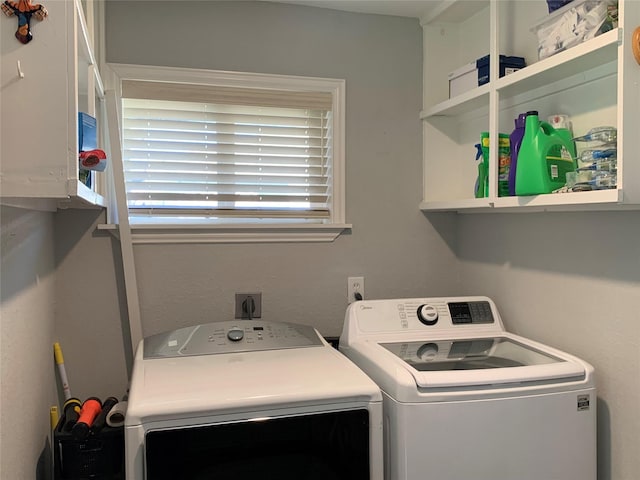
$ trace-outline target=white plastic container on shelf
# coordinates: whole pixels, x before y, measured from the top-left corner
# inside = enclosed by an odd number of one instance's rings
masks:
[[[449,87],[449,98],[452,98],[465,92],[477,87],[479,86],[477,63],[474,61],[460,67],[452,72],[448,73]]]
[[[618,15],[617,0],[575,0],[535,23],[531,30],[538,38],[538,58],[541,60],[579,44],[596,36],[617,27]]]

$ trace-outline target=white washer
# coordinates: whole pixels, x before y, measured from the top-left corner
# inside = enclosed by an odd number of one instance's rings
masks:
[[[276,322],[242,320],[199,325],[149,337],[141,342],[136,354],[125,422],[126,476],[127,480],[254,479],[382,479],[382,398],[379,388],[356,366],[328,343],[312,327]]]
[[[339,348],[381,387],[383,394],[385,453],[385,479],[390,480],[459,480],[469,478],[476,480],[596,480],[596,396],[593,367],[573,356],[533,341],[506,332],[494,303],[487,297],[465,297],[461,298],[429,298],[365,301],[356,302],[348,307]]]

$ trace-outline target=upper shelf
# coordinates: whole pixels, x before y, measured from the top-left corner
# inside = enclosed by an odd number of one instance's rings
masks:
[[[462,199],[458,200],[421,202],[420,209],[427,211],[475,212],[502,211],[508,211],[512,209],[519,211],[555,211],[559,212],[574,211],[620,209],[623,202],[623,192],[619,188],[609,190],[598,190],[586,192],[575,192],[568,194],[545,194],[530,196],[515,196],[492,198]],[[637,206],[629,206],[630,209],[637,209]]]
[[[615,61],[617,57],[617,49],[622,40],[622,28],[617,28],[579,45],[533,64],[497,80],[494,87],[500,93],[501,99],[511,98],[568,78],[572,76],[577,72],[587,72],[608,63]],[[447,100],[425,110],[421,114],[422,119],[438,116],[455,116],[473,111],[488,104],[488,96],[493,86],[489,83]]]
[[[500,78],[496,81],[496,89],[500,90],[501,97],[512,97],[572,76],[577,72],[586,72],[617,59],[617,49],[622,40],[622,28],[616,28],[579,45],[542,60],[504,77]]]
[[[421,20],[422,25],[441,22],[444,23],[459,23],[470,18],[476,14],[489,6],[489,0],[443,0],[437,3],[425,14]]]

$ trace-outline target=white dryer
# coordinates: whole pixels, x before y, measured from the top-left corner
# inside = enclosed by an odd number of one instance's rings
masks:
[[[429,298],[363,301],[353,303],[348,307],[339,349],[373,379],[383,391],[385,454],[385,479],[390,480],[596,480],[596,395],[593,369],[588,363],[568,354],[507,332],[493,301],[485,297]]]
[[[382,398],[379,388],[349,360],[332,347],[312,327],[278,322],[240,320],[235,322],[220,322],[185,328],[146,338],[139,344],[134,364],[125,423],[126,479],[133,480],[265,479],[379,480],[383,478],[382,453]]]

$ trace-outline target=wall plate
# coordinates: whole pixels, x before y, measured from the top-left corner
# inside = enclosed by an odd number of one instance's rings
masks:
[[[240,319],[261,318],[261,293],[235,293],[235,318]],[[250,317],[246,310],[247,306],[245,304],[250,297],[253,301],[254,308]]]

